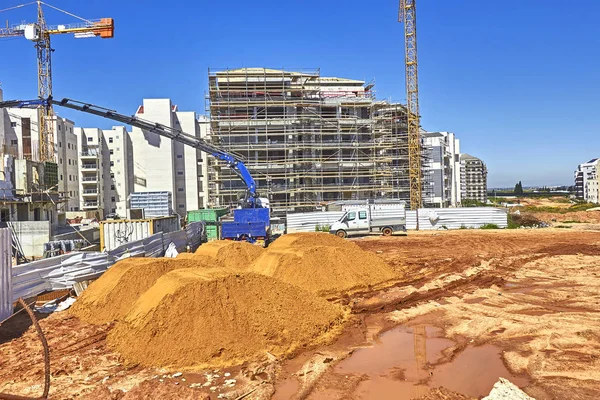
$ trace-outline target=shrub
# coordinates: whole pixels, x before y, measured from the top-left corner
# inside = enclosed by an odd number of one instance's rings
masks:
[[[489,223],[484,225],[483,225],[479,228],[482,229],[500,229],[498,225],[497,224]]]

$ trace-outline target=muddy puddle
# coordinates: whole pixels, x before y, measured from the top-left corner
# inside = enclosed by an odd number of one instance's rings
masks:
[[[523,387],[529,384],[528,379],[511,374],[504,365],[501,359],[501,349],[490,344],[477,347],[468,346],[448,362],[443,351],[457,345],[454,341],[444,337],[441,329],[426,325],[418,325],[413,327],[399,326],[380,335],[371,347],[357,349],[350,356],[333,367],[333,370],[324,376],[321,382],[310,395],[308,399],[342,398],[348,396],[360,399],[411,399],[426,395],[431,388],[442,387],[472,397],[486,396],[500,376],[506,378],[518,386]],[[341,381],[356,382],[348,393],[332,383]],[[288,393],[295,387],[294,383],[287,381],[284,388]]]

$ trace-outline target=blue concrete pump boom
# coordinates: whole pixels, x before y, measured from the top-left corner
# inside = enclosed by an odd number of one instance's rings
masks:
[[[46,99],[24,100],[15,100],[0,102],[0,108],[36,108],[42,106],[55,105],[95,115],[120,122],[129,125],[137,127],[145,131],[155,133],[161,136],[177,141],[205,152],[213,156],[218,159],[226,162],[229,168],[243,181],[246,186],[246,195],[244,206],[251,208],[257,207],[256,183],[241,158],[196,137],[185,133],[180,130],[172,128],[162,124],[144,120],[134,116],[128,116],[120,114],[112,110],[66,98],[59,101],[52,98]]]

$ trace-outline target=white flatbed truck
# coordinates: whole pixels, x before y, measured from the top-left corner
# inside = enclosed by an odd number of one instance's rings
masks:
[[[405,203],[400,201],[380,202],[365,201],[342,204],[342,210],[346,212],[339,220],[330,225],[329,232],[343,238],[354,235],[360,235],[377,233],[385,236],[389,236],[398,232],[406,232],[406,216]]]

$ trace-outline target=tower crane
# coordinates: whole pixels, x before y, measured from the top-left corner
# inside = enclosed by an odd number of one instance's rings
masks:
[[[26,23],[15,25],[11,27],[0,28],[0,37],[16,37],[21,36],[35,43],[37,54],[38,78],[38,96],[44,99],[52,97],[52,80],[51,53],[55,50],[51,49],[51,35],[74,34],[74,38],[87,38],[91,37],[114,38],[114,22],[112,18],[105,18],[98,20],[87,20],[48,4],[40,0],[33,2],[9,8],[10,9],[20,8],[30,4],[37,4],[37,21],[33,23]],[[40,152],[39,156],[41,161],[55,162],[53,119],[54,115],[53,108],[50,106],[38,107],[40,146]],[[42,6],[46,6],[83,21],[75,24],[49,26],[46,22]]]
[[[409,171],[410,205],[412,210],[418,210],[422,205],[422,183],[421,160],[420,123],[418,85],[417,29],[416,26],[416,0],[400,0],[399,6],[398,21],[404,24],[405,54],[405,65],[406,87],[407,109],[408,114],[407,119],[408,141]],[[418,218],[417,220],[417,230],[418,228]]]

